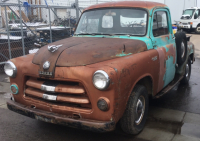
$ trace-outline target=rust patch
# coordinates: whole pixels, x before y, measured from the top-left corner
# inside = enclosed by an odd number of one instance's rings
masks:
[[[171,44],[166,46],[168,48],[168,52],[165,51],[165,58],[167,61],[169,57],[172,56],[173,58],[173,64],[175,64],[176,58],[176,50],[174,46],[172,45],[174,44]]]
[[[53,113],[42,111],[40,110],[27,108],[26,106],[19,104],[16,103],[10,100],[7,103],[7,105],[8,109],[20,114],[27,116],[34,119],[40,120],[46,122],[63,125],[68,126],[73,128],[77,128],[86,130],[90,130],[96,132],[108,132],[114,130],[116,125],[114,121],[104,121],[106,122],[98,121],[92,121],[88,120],[80,119],[79,120],[70,118],[65,116]]]
[[[89,7],[84,10],[85,11],[93,9],[101,8],[112,7],[132,7],[139,8],[137,7],[142,8],[151,9],[155,7],[165,7],[167,6],[161,3],[154,2],[140,1],[121,1],[119,2],[112,2],[100,4],[94,5]]]
[[[83,66],[100,62],[112,59],[129,55],[134,54],[145,51],[147,51],[147,47],[145,42],[138,40],[123,39],[109,38],[96,38],[99,40],[96,40],[77,45],[73,47],[64,50],[60,55],[57,61],[56,66]],[[124,45],[125,47],[125,52],[123,52],[124,50]],[[84,39],[87,40],[87,37]]]
[[[157,49],[159,56],[160,65],[159,80],[157,92],[158,92],[162,89],[164,85],[164,81],[163,79],[166,72],[166,61],[170,58],[168,57],[173,57],[173,64],[177,63],[176,62],[176,50],[174,46],[172,45],[174,44],[171,44],[166,46],[168,49],[167,53],[166,50],[166,49],[167,48],[163,47]]]
[[[166,52],[165,54],[166,51],[164,47],[160,48],[157,49],[159,57],[159,64],[160,62],[159,69],[159,76],[158,85],[157,92],[158,92],[163,88],[164,84],[164,80],[163,79],[166,72],[166,55],[165,57]]]
[[[95,40],[98,38],[79,38],[77,41],[77,38],[75,38],[71,37],[73,38],[64,39],[57,42],[52,43],[47,46],[42,47],[35,55],[32,61],[35,64],[39,65],[40,67],[38,71],[43,72],[47,72],[52,74],[52,75],[48,77],[53,77],[55,72],[55,68],[57,60],[61,53],[66,49],[74,46],[79,44],[83,44],[85,42],[89,42],[93,40]],[[52,52],[48,51],[48,46],[52,46],[50,45],[64,45],[54,52]],[[43,68],[43,64],[47,61],[51,62],[50,63],[50,66],[48,70],[44,70]],[[70,52],[67,53],[70,54]]]
[[[144,41],[136,40],[109,38],[100,38],[84,37],[78,38],[80,37],[73,37],[71,38],[66,39],[50,44],[51,45],[62,45],[60,44],[64,45],[54,52],[52,52],[48,51],[48,47],[46,46],[42,47],[35,55],[32,62],[35,64],[39,65],[40,67],[38,71],[43,73],[52,74],[50,77],[54,77],[55,69],[56,66],[60,66],[58,67],[65,66],[65,67],[72,66],[83,66],[108,60],[133,54],[145,51],[147,50],[147,47]],[[47,70],[43,69],[43,64],[47,61],[49,61],[51,65],[50,66]],[[123,53],[124,49],[125,47],[125,53],[124,51]]]

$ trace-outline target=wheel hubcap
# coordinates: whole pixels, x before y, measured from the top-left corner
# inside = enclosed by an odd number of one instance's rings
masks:
[[[183,58],[185,54],[185,46],[183,41],[181,44],[181,58]]]
[[[200,27],[197,27],[197,31],[200,32]]]
[[[136,109],[136,118],[135,122],[137,125],[140,124],[143,118],[145,109],[145,100],[143,96],[140,96],[140,97],[137,102]]]
[[[186,70],[185,68],[186,74],[187,79],[189,76],[189,66],[187,62],[186,66]]]

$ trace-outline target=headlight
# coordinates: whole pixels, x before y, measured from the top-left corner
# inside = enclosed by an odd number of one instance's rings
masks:
[[[10,77],[15,77],[17,73],[17,69],[15,65],[13,65],[15,64],[10,61],[7,61],[5,65],[4,66],[4,70],[6,74]]]
[[[105,71],[101,70],[99,70],[95,72],[93,76],[93,83],[96,88],[100,90],[104,90],[107,89],[110,83],[110,80],[108,75]]]

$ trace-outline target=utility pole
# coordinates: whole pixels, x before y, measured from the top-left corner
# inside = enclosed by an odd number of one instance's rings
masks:
[[[19,10],[20,21],[21,33],[22,41],[23,55],[25,55],[25,50],[24,41],[24,37],[23,33],[23,31],[24,33],[23,28],[24,30],[22,22],[21,8],[20,0],[18,0]]]
[[[77,0],[75,0],[76,10],[76,23],[78,23],[79,17],[79,1]]]

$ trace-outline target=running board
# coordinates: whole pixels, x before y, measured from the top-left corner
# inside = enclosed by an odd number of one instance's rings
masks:
[[[177,85],[179,81],[180,82],[183,78],[185,76],[181,75],[176,74],[176,75],[172,82],[167,86],[153,98],[159,98],[164,95]]]

